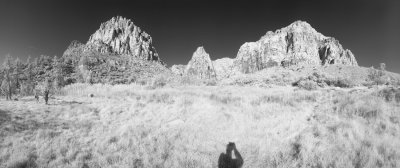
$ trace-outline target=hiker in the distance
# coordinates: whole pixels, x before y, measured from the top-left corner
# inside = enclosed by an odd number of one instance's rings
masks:
[[[37,102],[39,102],[39,96],[38,91],[35,91],[34,94],[34,96]]]
[[[39,90],[35,88],[33,91],[34,91],[34,99],[35,97],[37,104],[39,101]]]
[[[45,81],[43,91],[43,95],[45,102],[46,106],[48,103],[48,102],[51,86],[51,80],[47,78]]]
[[[226,155],[225,153],[221,153],[218,161],[218,168],[240,168],[242,167],[244,162],[243,161],[242,157],[236,147],[235,143],[231,142],[228,143],[226,150]],[[236,158],[233,158],[232,154],[234,154],[234,157]]]

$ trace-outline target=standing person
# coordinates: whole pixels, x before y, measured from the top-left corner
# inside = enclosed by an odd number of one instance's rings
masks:
[[[243,161],[242,157],[239,152],[236,148],[235,143],[231,142],[228,143],[226,150],[226,154],[222,153],[220,155],[218,162],[218,168],[240,168],[242,167],[244,162]],[[235,158],[236,159],[232,158],[232,152],[234,152]]]
[[[34,91],[34,96],[38,104],[39,100],[39,93],[36,88]]]
[[[43,94],[46,106],[48,103],[49,97],[51,86],[51,81],[48,77],[45,81],[44,85],[44,89]]]

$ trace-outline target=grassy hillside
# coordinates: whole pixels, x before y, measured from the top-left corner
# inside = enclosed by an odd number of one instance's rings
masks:
[[[225,86],[168,86],[156,88],[139,85],[100,85],[73,84],[66,87],[50,101],[48,107],[41,102],[37,103],[32,97],[26,97],[16,101],[0,101],[0,167],[24,167],[28,165],[40,167],[216,167],[219,154],[224,151],[227,143],[233,140],[244,158],[244,168],[265,167],[400,167],[400,89],[358,87],[347,89],[327,87],[308,91],[289,86],[274,87],[268,89],[255,87]],[[87,97],[91,93],[95,97]]]

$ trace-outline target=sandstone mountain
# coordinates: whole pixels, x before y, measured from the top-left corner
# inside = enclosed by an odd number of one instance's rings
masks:
[[[342,47],[338,40],[332,37],[327,37],[318,32],[307,23],[303,21],[296,21],[288,26],[274,32],[270,31],[266,33],[266,35],[256,42],[247,42],[241,46],[236,57],[237,58],[226,58],[218,59],[209,64],[208,60],[208,55],[202,59],[204,63],[200,68],[205,69],[205,67],[214,67],[209,71],[215,71],[215,75],[217,79],[228,78],[236,74],[245,73],[252,73],[271,67],[277,66],[288,67],[300,65],[322,66],[336,64],[354,66],[358,65],[356,60],[351,51]],[[178,67],[174,66],[172,68],[174,73],[179,74],[184,73]],[[195,71],[193,66],[185,68],[190,70]]]
[[[189,76],[194,77],[201,79],[212,79],[216,77],[216,75],[214,67],[209,55],[205,50],[203,47],[198,47],[196,51],[194,53],[191,59],[186,67],[183,75],[185,76]]]
[[[152,43],[152,39],[150,35],[145,32],[139,27],[133,24],[131,20],[119,16],[113,18],[106,22],[101,24],[99,28],[95,33],[91,35],[86,45],[76,41],[73,41],[66,51],[64,53],[64,57],[73,57],[77,55],[85,54],[89,54],[93,53],[107,55],[105,54],[118,55],[129,55],[133,58],[138,58],[144,60],[149,60],[154,61],[161,62],[160,58]]]
[[[91,35],[87,43],[84,44],[77,41],[73,41],[64,53],[63,58],[71,70],[71,73],[67,74],[67,78],[71,78],[71,81],[80,81],[84,78],[93,78],[89,81],[96,83],[130,83],[139,80],[145,80],[168,70],[163,63],[153,45],[151,36],[135,25],[131,20],[117,16],[103,23],[95,33]],[[86,59],[87,68],[87,72],[83,72],[79,67],[83,59]]]
[[[339,41],[331,37],[327,37],[318,32],[307,23],[303,21],[296,21],[288,26],[273,32],[270,31],[257,42],[248,42],[242,45],[240,48],[235,61],[235,66],[243,73],[250,73],[274,66],[284,66],[284,67],[301,64],[312,65],[317,65],[340,64],[357,66],[357,62],[351,51],[343,48],[339,42]]]

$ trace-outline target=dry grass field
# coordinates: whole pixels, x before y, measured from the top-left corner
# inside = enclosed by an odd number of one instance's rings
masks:
[[[273,167],[304,167],[323,168],[400,167],[400,95],[390,92],[382,92],[382,88],[370,88],[362,87],[347,89],[330,87],[309,91],[287,86],[268,88],[229,86],[181,86],[177,87],[167,86],[155,89],[133,84],[129,85],[73,84],[65,88],[51,99],[47,106],[41,100],[38,104],[32,97],[25,97],[15,101],[0,100],[0,168],[11,168],[38,167],[104,168],[161,167],[178,168],[217,167],[218,156],[225,151],[226,144],[231,141],[235,142],[237,147],[244,159],[244,168]]]

